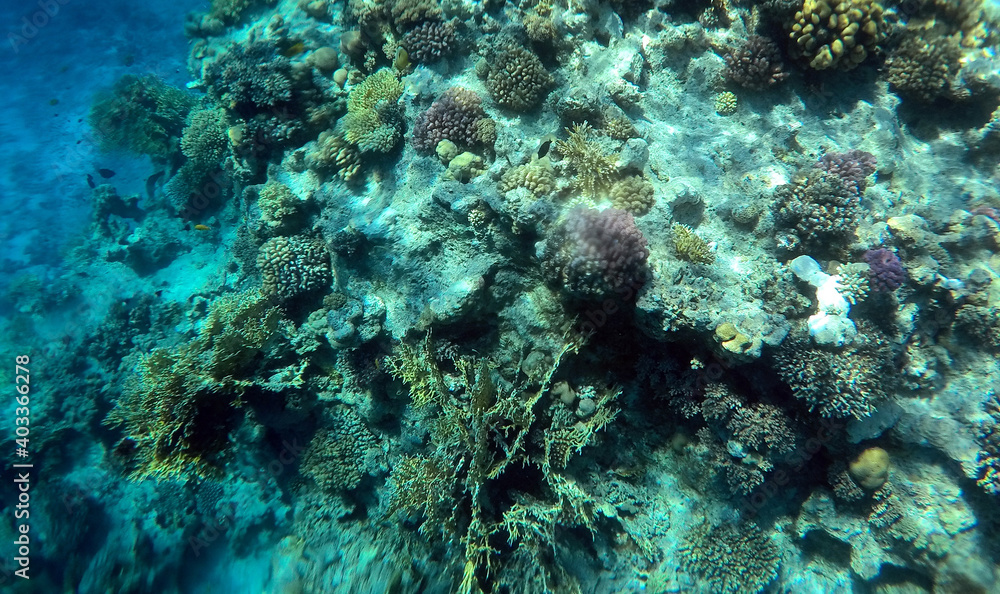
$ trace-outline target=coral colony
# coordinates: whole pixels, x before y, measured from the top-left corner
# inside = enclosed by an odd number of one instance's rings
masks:
[[[85,294],[99,283],[133,291],[94,310],[84,338],[68,340],[35,397],[35,419],[53,438],[34,442],[34,504],[51,518],[32,525],[32,570],[43,591],[533,593],[610,592],[993,592],[1000,581],[1000,383],[1000,58],[999,7],[979,0],[581,0],[215,0],[183,24],[190,44],[186,87],[137,73],[109,82],[89,110],[104,151],[130,155],[150,177],[143,196],[91,175],[92,224],[66,259],[76,271],[51,284],[22,274],[4,296],[27,329],[61,307],[58,292]]]

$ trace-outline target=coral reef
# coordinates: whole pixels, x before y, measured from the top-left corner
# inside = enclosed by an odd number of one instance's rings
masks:
[[[490,64],[486,84],[492,98],[502,107],[516,111],[526,111],[534,107],[546,97],[553,83],[553,78],[535,54],[522,48],[511,47],[501,50]]]
[[[155,76],[138,77],[133,75],[125,75],[117,81],[112,89],[98,96],[90,110],[89,119],[90,126],[97,132],[102,150],[125,150],[140,155],[147,155],[157,158],[166,159],[177,152],[179,139],[189,112],[196,104],[195,97],[182,90],[171,87]]]
[[[403,123],[398,101],[403,91],[403,87],[392,70],[383,68],[365,79],[362,83],[352,89],[348,97],[347,112],[342,121],[344,132],[343,136],[346,141],[356,146],[363,152],[385,153],[393,149],[402,135]]]
[[[961,50],[958,40],[954,37],[940,37],[928,39],[920,34],[910,34],[904,40],[891,54],[887,62],[887,79],[893,90],[903,96],[914,98],[922,102],[929,103],[940,97],[958,97],[961,92],[955,80],[961,56]]]
[[[679,223],[675,223],[672,228],[673,243],[675,252],[680,259],[697,264],[710,264],[714,262],[715,256],[705,240],[700,237],[688,226]]]
[[[436,61],[448,56],[456,50],[457,42],[454,21],[445,22],[425,21],[407,32],[403,37],[402,44],[408,52],[410,57],[419,63],[428,63]]]
[[[635,225],[633,217],[630,213],[612,208],[601,211],[576,207],[569,213],[561,226],[547,242],[545,260],[551,276],[565,292],[574,297],[586,300],[599,300],[615,294],[626,300],[641,286],[645,279],[648,253],[646,238]]]
[[[291,64],[288,58],[280,55],[277,47],[272,41],[258,40],[245,44],[235,44],[204,67],[204,81],[211,94],[224,106],[246,116],[251,116],[268,110],[292,99]]]
[[[886,25],[883,18],[883,6],[875,0],[804,0],[800,10],[795,14],[791,28],[789,50],[792,56],[798,58],[817,71],[833,68],[844,70],[853,69],[866,59],[870,52],[874,51],[885,35]]]
[[[807,403],[810,409],[826,417],[845,417],[864,418],[874,413],[877,402],[885,398],[887,373],[890,368],[885,346],[873,346],[862,348],[848,348],[839,352],[801,346],[787,346],[775,356],[778,372],[791,388],[793,394]]]
[[[726,67],[725,74],[728,81],[746,89],[761,90],[776,84],[787,78],[789,74],[785,69],[781,59],[780,50],[774,42],[762,36],[754,35],[749,37],[743,45],[725,56]]]
[[[653,184],[643,176],[636,175],[627,177],[615,183],[609,191],[609,197],[614,208],[630,212],[637,217],[647,214],[655,203],[655,192]]]
[[[877,292],[890,292],[899,288],[906,279],[906,273],[898,256],[893,252],[885,248],[880,248],[869,250],[863,255],[869,266],[869,285]]]
[[[779,550],[754,523],[741,525],[722,524],[711,528],[706,523],[693,530],[684,538],[681,547],[686,570],[701,577],[713,592],[732,594],[739,592],[757,593],[762,591],[776,578],[781,559]]]
[[[290,238],[277,236],[261,246],[257,259],[257,265],[262,274],[264,294],[273,295],[282,300],[287,300],[328,286],[331,278],[330,258],[326,247],[320,242],[307,237],[298,236]]]
[[[827,174],[821,170],[813,170],[803,179],[793,183],[783,185],[776,190],[777,204],[776,220],[783,226],[792,229],[789,234],[779,238],[779,246],[791,252],[815,251],[828,252],[851,242],[860,218],[860,201],[858,195],[844,184],[839,176]]]
[[[567,129],[568,136],[567,140],[559,140],[554,143],[554,148],[569,164],[575,175],[575,185],[586,195],[595,197],[609,189],[617,172],[616,165],[618,158],[614,155],[607,154],[601,144],[590,138],[594,133],[593,129],[587,122],[576,124],[571,129]]]
[[[864,195],[868,178],[876,171],[876,158],[870,153],[858,150],[851,150],[844,153],[825,153],[816,164],[816,169],[822,171],[839,179],[846,189],[860,197]]]
[[[481,105],[481,100],[475,92],[459,87],[454,87],[449,89],[431,105],[429,109],[416,117],[413,129],[413,144],[418,151],[432,152],[442,140],[449,140],[462,148],[468,148],[485,145],[492,147],[492,142],[483,137],[484,121],[489,119]]]

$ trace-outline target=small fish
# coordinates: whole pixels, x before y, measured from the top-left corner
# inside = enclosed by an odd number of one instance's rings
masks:
[[[59,100],[56,98],[50,99],[49,104],[49,105],[54,106],[59,104]]]
[[[86,177],[88,185],[88,186],[92,189],[96,188],[96,184],[91,174],[87,174]]]
[[[303,42],[298,42],[286,49],[280,52],[282,56],[290,58],[302,53],[305,49],[305,46]]]
[[[112,177],[117,174],[112,170],[104,168],[100,168],[102,169],[98,169],[98,173],[102,178],[107,179]]]
[[[185,224],[183,228],[184,231],[190,231],[191,229],[191,225],[189,224]]]
[[[156,296],[158,297],[162,297],[163,290],[157,290],[155,293]]]
[[[195,230],[204,231],[209,230],[212,228],[208,226],[203,224],[196,224],[194,227]]]

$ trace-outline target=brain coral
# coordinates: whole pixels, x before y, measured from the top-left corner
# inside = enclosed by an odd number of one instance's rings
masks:
[[[802,7],[795,15],[790,35],[791,44],[789,50],[791,55],[802,60],[815,70],[835,69],[851,70],[865,60],[868,54],[883,39],[885,26],[882,5],[872,0],[804,0]]]
[[[536,55],[529,51],[518,47],[511,47],[505,49],[498,54],[488,73],[486,84],[493,99],[502,106],[517,111],[525,111],[537,105],[547,94],[553,82],[552,76],[544,67]]]

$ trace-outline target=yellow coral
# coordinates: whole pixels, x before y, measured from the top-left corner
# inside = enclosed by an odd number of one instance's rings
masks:
[[[572,129],[567,129],[568,135],[567,140],[557,140],[554,147],[559,154],[568,161],[575,174],[575,185],[588,196],[595,197],[609,188],[617,171],[616,169],[617,155],[607,155],[601,145],[589,138],[594,129],[585,121],[581,124],[575,124]]]
[[[804,0],[802,8],[796,13],[789,37],[792,43],[789,50],[792,56],[802,59],[814,70],[823,70],[833,68],[849,70],[861,63],[883,38],[885,26],[882,5],[873,0]]]
[[[642,175],[635,175],[619,181],[610,189],[611,204],[616,208],[628,211],[637,216],[642,216],[649,212],[655,202],[654,187],[652,183]]]
[[[549,160],[546,156],[525,165],[521,165],[505,172],[498,184],[498,191],[506,192],[522,186],[537,197],[546,196],[555,190],[555,176]]]
[[[689,226],[677,223],[675,223],[672,228],[674,248],[678,257],[687,261],[700,264],[710,264],[714,262],[715,255],[711,250],[706,241],[697,235]]]
[[[403,91],[403,86],[391,69],[383,68],[368,77],[350,92],[348,99],[348,113],[343,117],[344,137],[349,143],[356,145],[363,150],[377,152],[387,152],[392,149],[399,137],[398,107],[397,103]]]

